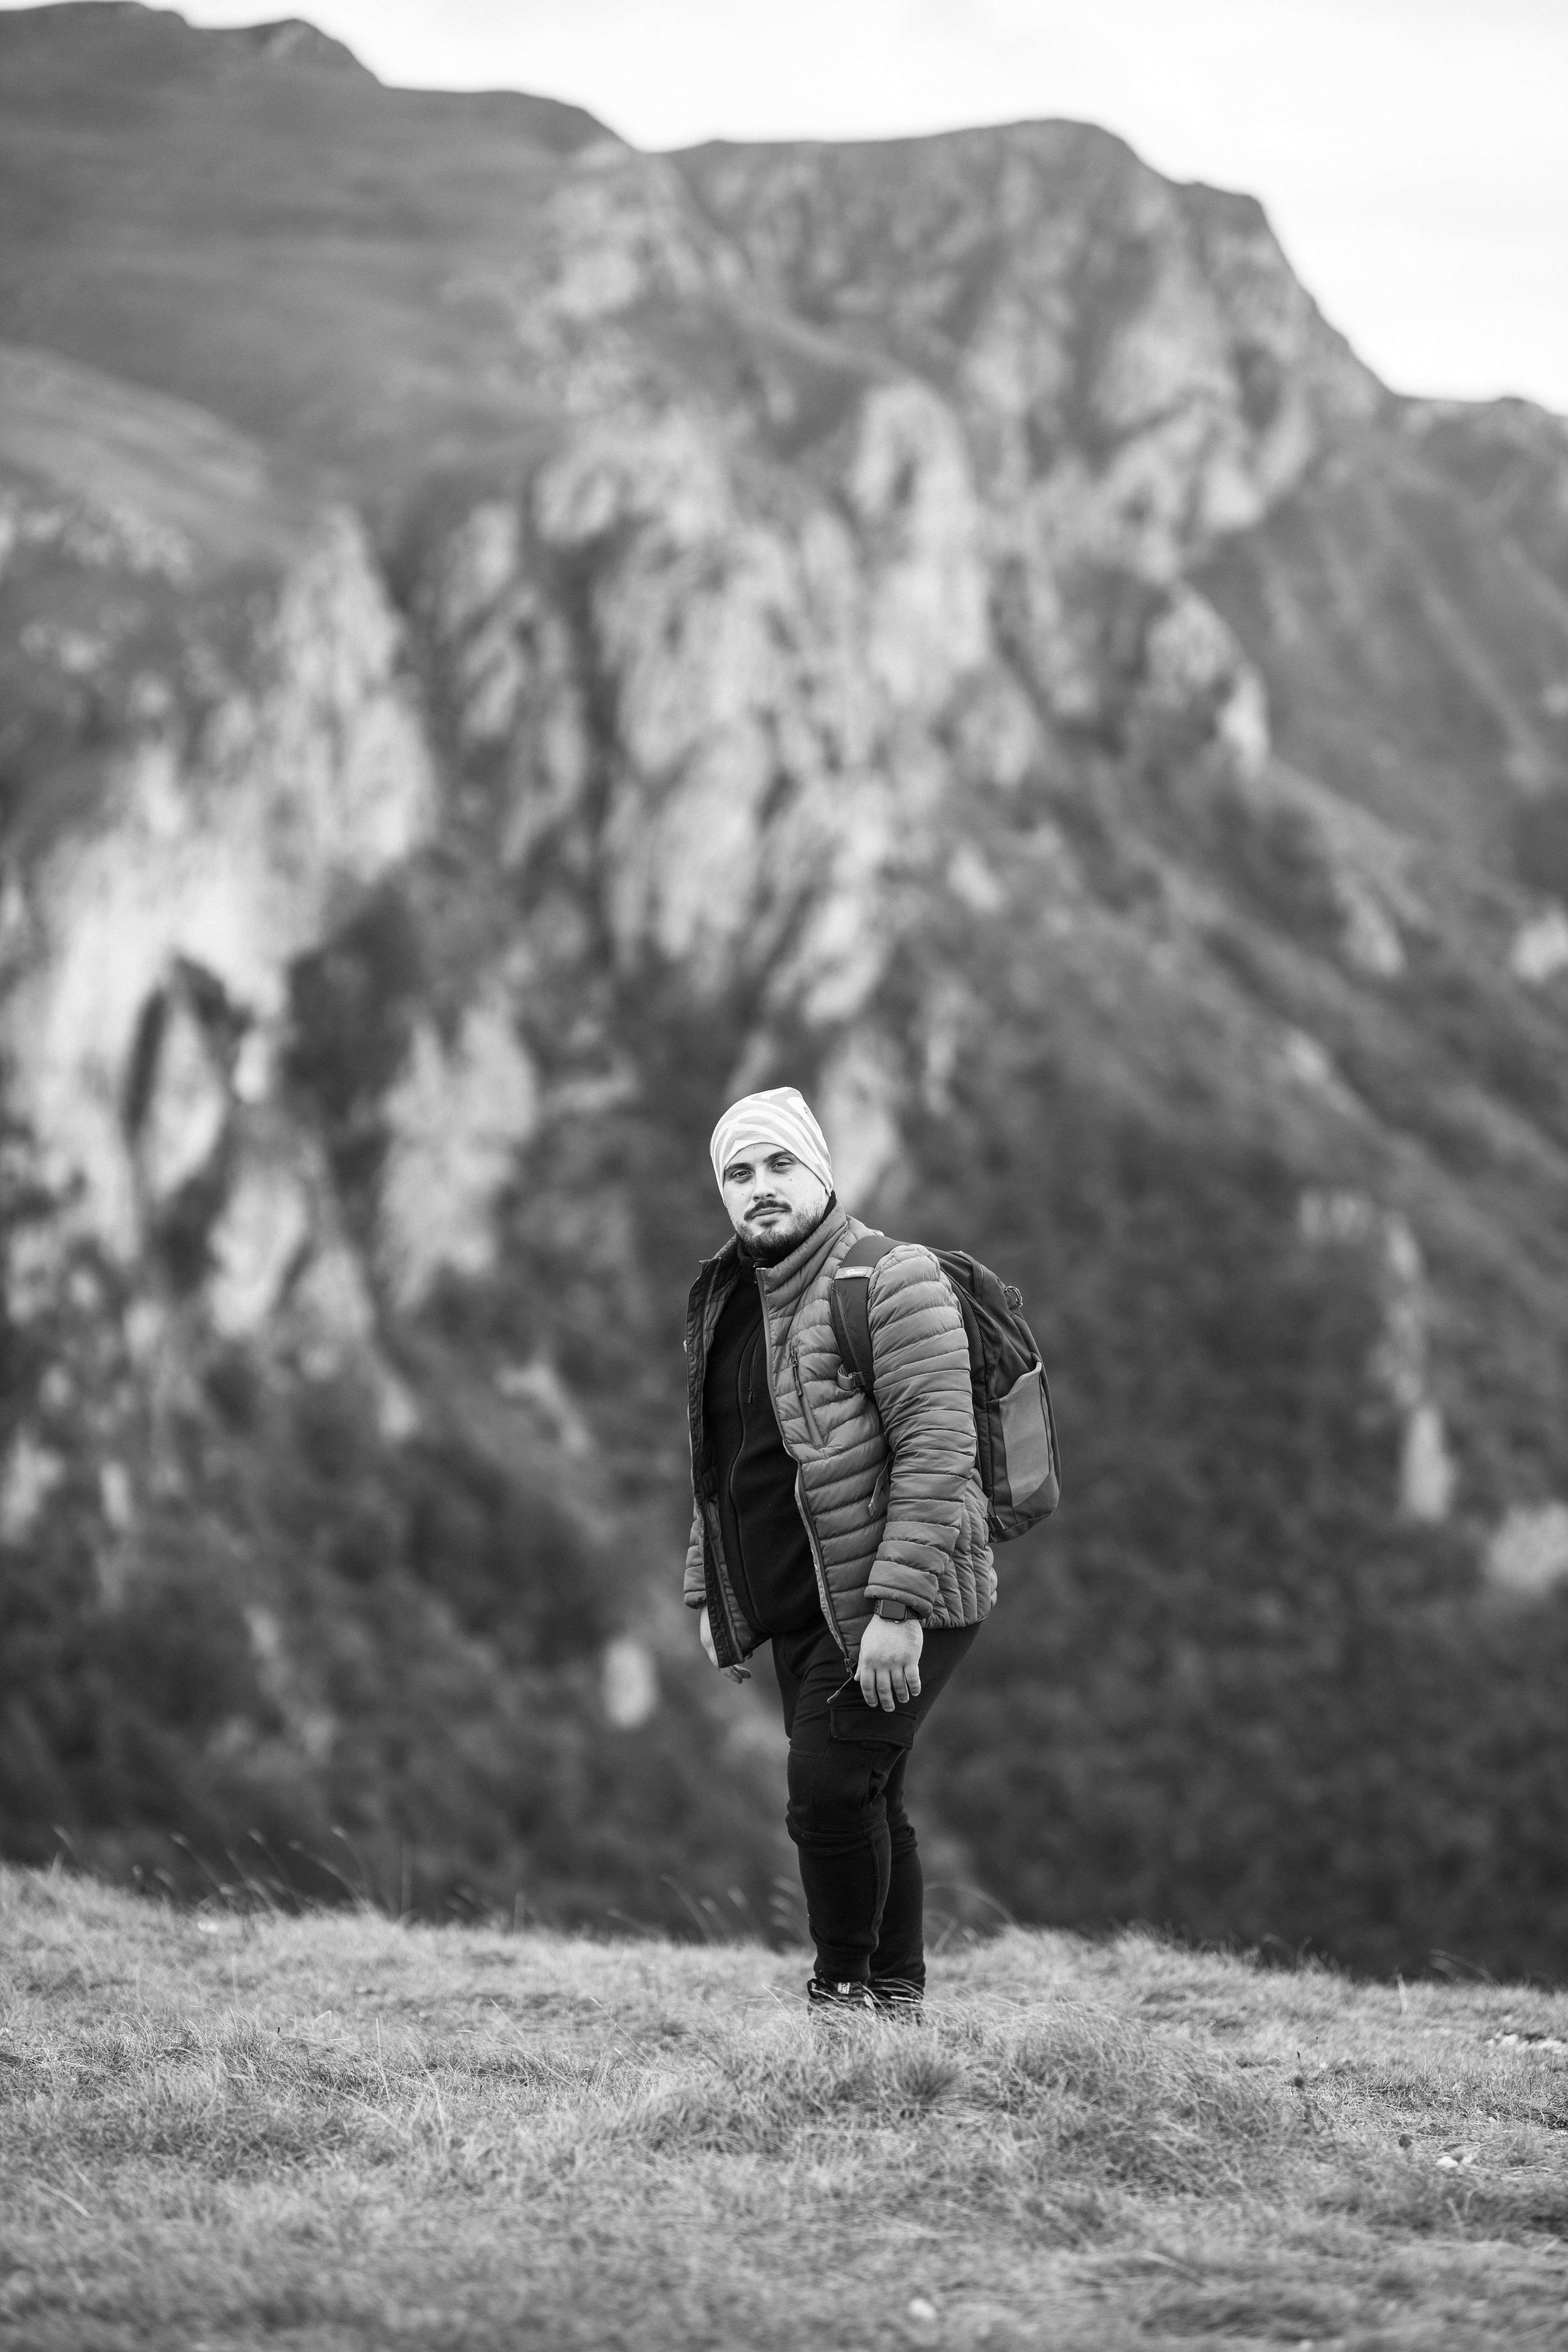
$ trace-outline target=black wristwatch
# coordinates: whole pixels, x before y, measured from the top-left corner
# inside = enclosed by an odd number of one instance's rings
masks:
[[[903,1601],[887,1598],[879,1598],[874,1605],[874,1613],[887,1622],[903,1622],[910,1616],[911,1612]]]

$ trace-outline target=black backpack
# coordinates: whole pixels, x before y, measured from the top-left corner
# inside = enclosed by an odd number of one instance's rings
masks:
[[[964,1253],[932,1250],[961,1307],[968,1342],[977,1441],[977,1464],[988,1504],[989,1533],[995,1542],[1010,1541],[1053,1511],[1059,1499],[1059,1459],[1048,1388],[1037,1344],[1022,1315],[1022,1294]],[[854,1244],[836,1270],[830,1292],[830,1312],[841,1360],[875,1402],[868,1292],[871,1269],[898,1243],[874,1233]]]

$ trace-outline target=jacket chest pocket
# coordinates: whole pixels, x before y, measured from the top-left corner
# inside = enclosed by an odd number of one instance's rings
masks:
[[[815,1447],[821,1448],[824,1444],[823,1434],[809,1400],[801,1362],[800,1350],[797,1345],[791,1352],[790,1361],[795,1392],[810,1441]]]

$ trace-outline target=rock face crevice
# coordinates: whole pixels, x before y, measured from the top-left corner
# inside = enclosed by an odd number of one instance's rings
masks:
[[[361,528],[348,514],[329,512],[266,597],[237,673],[214,681],[210,699],[177,717],[172,704],[181,679],[142,672],[135,682],[153,716],[97,752],[91,812],[35,858],[23,846],[11,869],[12,938],[4,1018],[8,1102],[35,1141],[40,1179],[71,1206],[61,1230],[81,1229],[121,1265],[133,1265],[174,1205],[211,1171],[228,1137],[241,1036],[247,1032],[247,1091],[266,1093],[267,1037],[285,1018],[291,967],[337,924],[356,898],[410,856],[431,831],[437,798],[425,729],[401,667],[399,628]],[[205,653],[195,624],[190,651]]]
[[[0,227],[0,986],[7,1351],[0,1550],[55,1626],[162,1658],[182,1612],[226,1665],[121,1819],[60,1706],[8,1771],[128,1866],[162,1824],[267,1804],[293,1837],[344,1815],[418,1846],[434,1880],[542,1878],[581,1910],[686,1870],[686,1848],[584,1761],[607,1725],[687,1791],[722,1871],[765,1871],[749,1784],[693,1793],[683,1775],[721,1737],[666,1590],[683,1512],[678,1318],[692,1260],[716,1239],[704,1141],[728,1092],[789,1078],[814,1092],[857,1211],[984,1254],[1023,1282],[1061,1382],[1079,1513],[1016,1578],[1017,1654],[1058,1711],[1030,1737],[1074,1844],[1010,1890],[1041,1915],[1184,1916],[1208,1932],[1283,1932],[1291,1874],[1205,1912],[1217,1869],[1162,1877],[1165,1772],[1129,1748],[1127,1816],[1103,1816],[1062,1758],[1108,1722],[1172,1727],[1185,1702],[1149,1660],[1205,1619],[1241,1712],[1269,1692],[1305,1743],[1352,1735],[1310,1677],[1369,1612],[1431,1649],[1420,1688],[1469,1689],[1458,1616],[1489,1580],[1534,1610],[1555,1590],[1553,1496],[1566,1491],[1563,904],[1568,899],[1568,441],[1558,419],[1394,400],[1323,320],[1250,199],[1165,182],[1106,133],[1054,122],[879,145],[637,154],[568,108],[385,91],[301,25],[201,36],[159,11],[0,16],[0,120],[38,198]],[[563,1830],[601,1815],[619,1828],[575,1881]],[[956,1761],[949,1829],[985,1847]],[[172,193],[200,171],[223,193],[197,214]],[[1271,1820],[1307,1819],[1281,1780]],[[1085,1855],[1133,1855],[1114,1885]]]

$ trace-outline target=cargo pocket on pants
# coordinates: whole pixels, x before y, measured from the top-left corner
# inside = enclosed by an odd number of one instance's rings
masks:
[[[827,1708],[830,1736],[834,1740],[875,1745],[889,1745],[903,1748],[910,1748],[919,1724],[914,1706],[898,1706],[892,1713],[866,1704],[857,1680],[851,1679],[831,1696]]]

